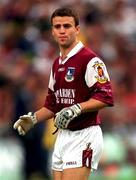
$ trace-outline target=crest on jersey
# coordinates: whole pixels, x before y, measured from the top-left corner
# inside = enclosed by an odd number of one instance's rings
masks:
[[[74,78],[75,68],[73,67],[68,67],[65,77],[65,80],[68,82],[70,82],[74,80]]]
[[[105,75],[105,71],[106,71],[104,63],[103,63],[96,61],[93,66],[97,74],[95,77],[96,78],[98,82],[103,83],[107,82],[108,80],[108,79]]]

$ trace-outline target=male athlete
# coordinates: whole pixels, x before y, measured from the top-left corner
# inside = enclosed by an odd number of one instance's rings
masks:
[[[104,62],[91,50],[87,48],[77,39],[80,32],[79,19],[77,14],[72,8],[59,8],[53,12],[51,18],[52,30],[52,34],[60,49],[60,56],[56,58],[52,67],[48,89],[48,94],[45,99],[45,103],[43,107],[34,113],[30,112],[26,115],[21,116],[18,121],[14,123],[14,128],[17,129],[20,135],[24,135],[37,123],[41,121],[50,119],[54,117],[54,124],[58,130],[57,138],[55,144],[52,160],[53,180],[88,180],[91,170],[96,170],[102,153],[103,145],[103,138],[100,126],[101,122],[97,112],[103,108],[109,106],[113,106],[113,98],[110,80]]]

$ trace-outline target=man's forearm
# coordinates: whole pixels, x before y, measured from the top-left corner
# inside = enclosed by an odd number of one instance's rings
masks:
[[[81,108],[83,113],[85,112],[98,111],[98,110],[108,106],[106,103],[104,103],[101,101],[94,99],[89,99],[88,101],[80,103]]]
[[[42,107],[42,108],[36,111],[35,113],[37,120],[37,122],[39,122],[50,119],[53,117],[54,117],[54,113],[48,109],[44,107]]]

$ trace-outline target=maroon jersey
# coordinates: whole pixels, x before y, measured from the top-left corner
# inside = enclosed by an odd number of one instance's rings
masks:
[[[64,60],[62,62],[60,56],[55,60],[51,72],[49,86],[48,90],[48,94],[46,98],[44,106],[55,113],[60,111],[63,108],[70,106],[74,104],[83,102],[93,98],[103,102],[111,106],[113,105],[113,98],[110,80],[105,65],[101,59],[97,57],[97,55],[89,49],[84,47],[80,41],[71,51],[67,56],[68,57]],[[77,130],[85,128],[93,125],[97,125],[101,123],[100,119],[98,115],[98,110],[93,112],[87,112],[80,115],[70,122],[69,127],[70,130]]]

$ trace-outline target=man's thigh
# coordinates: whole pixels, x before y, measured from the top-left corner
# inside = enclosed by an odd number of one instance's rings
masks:
[[[91,169],[86,167],[78,167],[80,168],[76,168],[64,169],[62,173],[62,177],[61,180],[88,180],[89,178]]]
[[[58,171],[54,170],[52,171],[53,179],[54,180],[62,180],[62,171]]]

